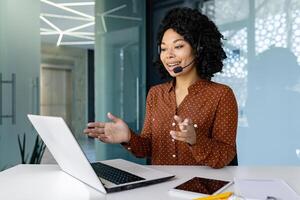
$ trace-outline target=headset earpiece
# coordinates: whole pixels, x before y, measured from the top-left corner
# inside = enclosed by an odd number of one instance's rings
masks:
[[[203,47],[199,45],[197,45],[197,51],[198,53],[202,53],[203,49]]]
[[[202,48],[200,38],[199,36],[198,39],[196,47],[196,53],[198,57],[199,57],[203,50],[203,46]]]
[[[160,45],[157,45],[157,50],[159,56],[161,52],[161,50]]]

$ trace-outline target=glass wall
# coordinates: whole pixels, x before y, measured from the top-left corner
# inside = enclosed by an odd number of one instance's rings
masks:
[[[296,0],[276,0],[272,1],[256,0],[216,0],[212,1],[207,1],[199,8],[206,14],[215,21],[226,38],[225,46],[228,57],[225,66],[224,72],[218,75],[214,80],[228,84],[234,89],[239,105],[238,157],[240,165],[300,165],[299,153],[300,145],[300,131],[299,127],[300,121],[300,40],[300,1]]]
[[[39,24],[40,2],[36,1],[0,0],[0,171],[4,169],[15,165],[21,163],[21,156],[18,141],[18,135],[22,138],[25,133],[26,137],[25,156],[32,152],[33,144],[36,136],[35,132],[27,118],[27,114],[31,113],[35,114],[39,113],[39,85],[40,45]]]
[[[145,29],[146,25],[145,18],[145,1],[133,0],[121,0],[117,1],[105,0],[96,0],[96,34],[95,57],[95,114],[96,120],[105,121],[109,120],[106,118],[107,111],[121,118],[134,130],[138,132],[142,129],[145,106],[145,94],[146,90],[145,83],[145,65],[146,61],[145,44]],[[96,148],[97,159],[123,158],[140,162],[144,162],[141,160],[135,160],[124,148],[119,145],[108,145],[97,141]]]

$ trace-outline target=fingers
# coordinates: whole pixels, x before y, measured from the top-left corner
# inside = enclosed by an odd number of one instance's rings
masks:
[[[179,125],[180,122],[181,124],[183,120],[182,119],[182,118],[176,115],[175,114],[174,119]]]
[[[98,138],[98,134],[94,133],[87,133],[87,135],[91,137]]]
[[[185,142],[191,145],[194,145],[196,142],[196,136],[194,131],[194,133],[190,133],[189,131],[182,132],[184,131],[170,131],[170,135],[171,135],[173,139],[180,141]]]
[[[180,125],[179,123],[179,128],[182,132],[183,131],[187,130],[188,126],[189,125],[181,123]]]
[[[84,129],[84,134],[85,132],[88,136],[96,138],[103,142],[107,143],[111,143],[110,137],[106,135],[105,134],[105,130],[104,128],[100,128],[94,127],[96,128],[90,129],[92,128]]]
[[[91,137],[95,137],[96,139],[99,135],[103,134],[102,135],[105,133],[104,128],[100,128],[96,127],[94,128],[90,128],[84,129],[84,133],[90,136]]]
[[[97,127],[100,128],[104,128],[105,127],[105,123],[103,122],[91,122],[87,124],[88,129],[89,128],[93,128]]]
[[[88,129],[94,129],[101,128],[105,128],[106,123],[104,122],[91,122],[87,124]],[[115,116],[110,113],[109,114],[108,112],[107,117],[114,122],[116,122],[120,120],[119,118]],[[88,132],[88,130],[86,129],[84,130]]]
[[[186,141],[187,137],[187,132],[174,131],[170,131],[170,135],[173,137],[171,138],[182,141]]]
[[[180,130],[181,131],[170,131],[170,136],[171,134],[172,138],[177,140],[180,141],[186,142],[192,145],[195,144],[196,140],[196,135],[193,123],[191,119],[187,118],[183,119],[180,117],[176,115],[175,114],[174,118],[177,123]]]
[[[193,123],[191,119],[187,118],[185,119],[184,119],[183,123],[190,125],[194,124]]]
[[[104,128],[106,123],[104,122],[91,122],[86,125],[90,128],[98,127],[99,128]],[[107,116],[108,118],[114,122],[116,122],[120,120],[119,118],[113,115],[109,112],[108,111]]]
[[[107,117],[111,120],[116,123],[117,122],[120,120],[119,118],[113,115],[109,112],[107,113]]]
[[[185,122],[185,120],[184,120],[180,117],[176,115],[175,114],[174,118],[177,123],[179,126],[180,130],[182,130],[186,129],[187,124],[183,122]]]
[[[90,128],[84,129],[84,133],[89,133],[98,134],[102,134],[106,131],[105,130],[104,128],[100,128],[96,127],[94,128]]]
[[[187,118],[184,119],[184,120],[180,117],[176,115],[175,114],[174,118],[177,123],[178,123],[179,127],[180,130],[183,131],[188,129],[190,125],[191,127],[193,124],[191,119]]]
[[[184,120],[180,117],[176,115],[175,114],[174,118],[176,122],[180,125],[180,124],[185,125],[191,125],[192,124],[192,120],[188,118],[185,118]]]

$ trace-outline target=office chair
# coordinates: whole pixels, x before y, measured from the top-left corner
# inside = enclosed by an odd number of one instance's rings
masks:
[[[228,165],[229,166],[238,166],[238,162],[237,153],[236,155],[233,159]]]

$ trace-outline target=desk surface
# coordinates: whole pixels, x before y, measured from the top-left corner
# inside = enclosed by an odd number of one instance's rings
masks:
[[[166,182],[141,188],[104,195],[89,187],[61,171],[57,165],[19,165],[0,173],[0,199],[8,199],[13,200],[17,199],[28,200],[40,199],[47,200],[49,199],[54,200],[73,200],[77,199],[84,200],[99,200],[103,199],[108,200],[131,200],[135,199],[152,200],[183,199],[172,196],[168,193],[168,190],[181,183],[195,176],[199,176],[215,178],[221,178],[231,180],[235,177],[242,178],[280,178],[284,180],[300,195],[300,167],[226,167],[222,169],[213,169],[201,166],[150,166],[150,167],[171,173],[176,174],[176,178]],[[227,189],[233,191],[234,191],[234,185]]]

